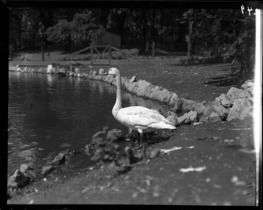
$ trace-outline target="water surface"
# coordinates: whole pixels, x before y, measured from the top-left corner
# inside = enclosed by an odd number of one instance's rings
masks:
[[[116,94],[116,87],[103,82],[89,80],[79,78],[63,77],[32,73],[28,73],[10,72],[9,77],[8,131],[8,172],[9,174],[22,163],[33,162],[39,159],[43,159],[48,157],[52,154],[57,154],[61,151],[67,149],[77,150],[83,147],[91,141],[92,135],[103,128],[103,126],[107,126],[111,129],[116,128],[127,132],[127,128],[116,121],[113,117],[111,111],[115,102]],[[131,105],[140,105],[164,111],[165,107],[156,102],[143,99],[127,93],[123,91],[122,97],[123,107]]]

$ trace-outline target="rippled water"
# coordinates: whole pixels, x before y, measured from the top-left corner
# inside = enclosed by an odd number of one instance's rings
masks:
[[[32,73],[25,73],[13,72],[9,74],[9,93],[8,116],[8,175],[22,163],[33,162],[37,160],[46,158],[52,154],[56,154],[61,151],[67,148],[72,149],[80,149],[90,142],[92,135],[96,132],[102,129],[103,126],[107,126],[111,129],[116,128],[127,132],[127,128],[118,123],[113,117],[111,113],[112,108],[115,102],[116,87],[102,82],[76,78],[69,78]],[[139,105],[164,111],[164,107],[158,103],[140,98],[123,92],[122,98],[123,106],[135,105]]]

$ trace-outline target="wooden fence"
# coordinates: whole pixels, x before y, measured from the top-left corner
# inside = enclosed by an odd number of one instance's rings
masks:
[[[112,51],[120,51],[120,49],[113,47],[109,44],[110,45],[98,45],[92,44],[88,47],[73,53],[65,57],[67,58],[71,57],[71,58],[78,54],[89,50],[90,52],[90,57],[91,65],[111,65],[112,55]],[[99,63],[98,60],[100,60],[100,57],[103,57],[104,53],[108,53],[108,63]],[[96,55],[98,56],[95,56]]]

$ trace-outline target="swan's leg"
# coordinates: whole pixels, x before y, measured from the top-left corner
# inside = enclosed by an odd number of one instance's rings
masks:
[[[130,127],[128,130],[127,139],[128,141],[131,140],[132,129]]]
[[[140,134],[140,147],[142,147],[142,148],[141,152],[142,150],[143,160],[147,159],[146,158],[146,152],[143,142],[142,144],[143,138],[143,131],[140,129],[138,129],[138,131]]]
[[[140,129],[138,129],[138,131],[140,135],[140,141],[139,145],[141,148],[142,144],[143,136],[143,131]]]

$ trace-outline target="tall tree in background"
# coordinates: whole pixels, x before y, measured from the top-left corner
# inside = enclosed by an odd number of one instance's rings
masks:
[[[126,28],[130,30],[130,32],[134,34],[134,39],[140,40],[140,47],[143,49],[144,53],[149,53],[150,49],[149,48],[154,45],[160,35],[161,35],[165,32],[166,28],[161,22],[162,18],[162,14],[161,9],[134,8],[130,9],[124,8],[120,8],[111,10],[108,19],[109,23],[108,26],[111,27],[114,21],[114,17],[121,17],[121,19],[119,31],[123,34],[123,30]]]
[[[71,21],[65,20],[67,19],[59,20],[57,24],[51,27],[50,27],[46,30],[47,40],[57,45],[61,45],[68,48],[71,47],[80,47],[84,45],[90,44],[92,42],[99,36],[103,34],[105,30],[103,26],[95,24],[96,17],[95,16],[91,10],[85,10],[85,11],[78,13],[76,13]]]
[[[202,49],[208,50],[212,50],[215,55],[222,56],[229,60],[233,59],[237,60],[240,64],[241,68],[239,70],[240,75],[249,74],[253,72],[253,68],[252,64],[254,63],[253,59],[254,49],[255,25],[253,16],[243,16],[240,10],[226,9],[207,10],[203,9],[190,9],[185,12],[183,16],[183,20],[186,24],[187,21],[193,21],[192,38],[198,48],[195,50],[202,51]]]

